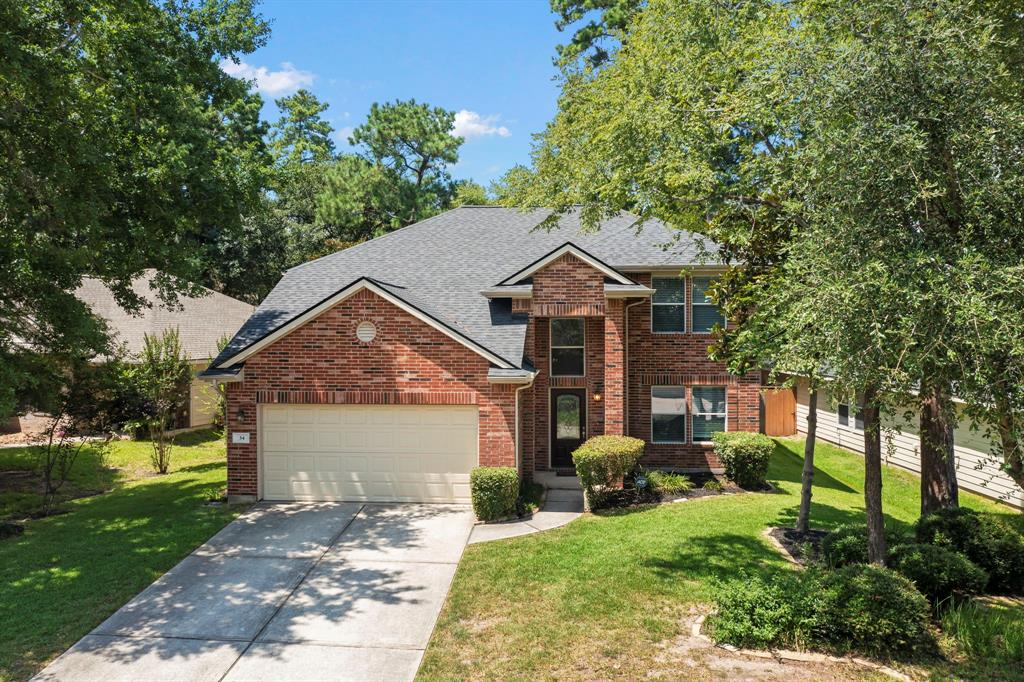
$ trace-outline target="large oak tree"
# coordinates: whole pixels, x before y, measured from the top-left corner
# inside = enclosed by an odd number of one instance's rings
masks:
[[[86,275],[107,282],[120,304],[130,309],[141,304],[128,285],[144,268],[153,267],[188,281],[200,281],[212,245],[241,226],[241,217],[258,198],[262,180],[253,170],[264,147],[258,120],[258,97],[249,93],[247,84],[226,75],[219,67],[221,60],[256,50],[268,34],[267,24],[253,11],[253,0],[90,0],[45,0],[0,3],[0,312],[0,414],[46,395],[57,358],[88,357],[104,350],[105,334],[72,293]],[[182,281],[164,277],[156,282],[165,298],[172,300]]]

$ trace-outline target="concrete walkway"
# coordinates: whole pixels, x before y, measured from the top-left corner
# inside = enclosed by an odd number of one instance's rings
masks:
[[[286,680],[412,680],[416,672],[473,525],[472,511],[462,506],[322,503],[318,504],[261,504],[241,516],[105,621],[40,673],[35,679],[114,682],[176,680],[223,682]]]
[[[468,543],[472,544],[520,536],[554,528],[565,525],[579,517],[583,512],[584,507],[583,492],[578,488],[551,488],[547,492],[543,508],[528,519],[489,524],[479,524],[474,527]]]

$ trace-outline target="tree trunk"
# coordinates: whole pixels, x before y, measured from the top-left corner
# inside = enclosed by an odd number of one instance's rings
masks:
[[[953,419],[954,409],[948,387],[926,380],[922,382],[921,393],[920,431],[921,489],[921,515],[923,516],[938,510],[958,506],[958,487],[956,475],[953,430]]]
[[[865,490],[865,503],[868,531],[868,557],[870,562],[884,567],[887,557],[887,550],[884,532],[884,520],[882,506],[881,443],[880,415],[875,390],[867,390],[864,396],[863,418],[864,424]]]
[[[796,528],[798,533],[806,534],[809,530],[809,519],[812,494],[812,489],[814,470],[814,453],[816,437],[817,411],[817,391],[812,385],[809,389],[807,423],[807,433],[805,442],[804,461],[801,479],[802,483],[800,508]]]

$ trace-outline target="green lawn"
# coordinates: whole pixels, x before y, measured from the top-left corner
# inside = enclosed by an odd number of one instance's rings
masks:
[[[790,569],[760,535],[766,526],[794,524],[799,498],[802,441],[780,439],[769,475],[779,492],[725,496],[634,511],[586,516],[559,530],[468,547],[420,670],[420,679],[595,679],[678,676],[687,655],[672,646],[689,611],[708,602],[713,581],[746,571],[756,574]],[[816,527],[824,528],[863,518],[863,459],[839,448],[823,445],[818,448],[812,521]],[[893,468],[884,476],[884,504],[888,524],[906,528],[917,518],[919,506],[918,478]],[[1004,513],[1017,524],[1024,522],[1020,515],[974,495],[962,495],[964,506]],[[934,671],[941,675],[948,669],[936,662]],[[693,669],[687,675],[703,678]]]
[[[72,486],[79,490],[111,490],[103,494],[71,500],[62,505],[69,513],[27,521],[24,535],[0,541],[0,680],[25,680],[198,546],[234,517],[238,510],[207,506],[206,501],[222,493],[227,478],[223,438],[208,431],[178,437],[169,475],[153,476],[149,461],[149,442],[115,442],[105,459],[86,451],[76,465]],[[0,471],[32,469],[35,461],[27,449],[0,449]],[[25,499],[13,500],[0,493],[0,502],[6,510],[24,508]]]

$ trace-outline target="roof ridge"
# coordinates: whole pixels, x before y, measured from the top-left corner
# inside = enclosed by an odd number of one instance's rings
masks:
[[[430,222],[442,216],[457,210],[463,207],[454,207],[424,219],[359,243],[344,249],[339,250],[289,268],[286,272],[290,272],[332,257],[342,253],[352,252],[366,245],[383,240],[403,232],[411,228],[420,226]]]

